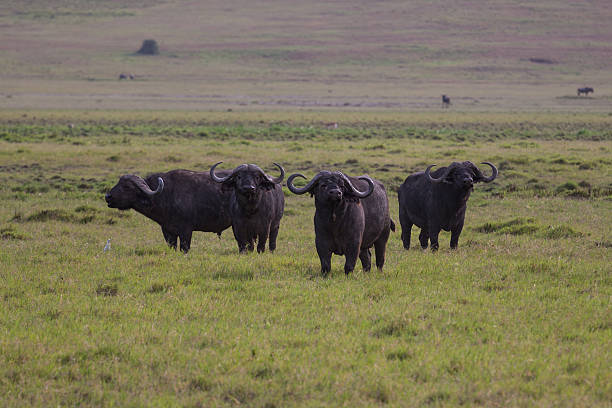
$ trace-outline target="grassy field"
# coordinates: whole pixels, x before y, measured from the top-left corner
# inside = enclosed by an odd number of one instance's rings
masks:
[[[612,52],[612,10],[608,0],[581,2],[562,0],[497,0],[486,3],[470,0],[389,0],[373,2],[368,0],[304,1],[291,0],[256,2],[241,0],[149,0],[127,1],[57,0],[4,0],[0,6],[0,108],[221,110],[312,109],[363,110],[439,110],[442,93],[451,96],[454,111],[559,111],[610,112],[612,97],[610,59]],[[152,57],[135,55],[144,39],[155,38],[160,47],[160,55]],[[577,98],[576,89],[585,85],[596,88],[593,96]],[[135,74],[134,81],[118,81],[121,72]]]
[[[194,0],[7,0],[0,2],[0,354],[0,406],[159,406],[216,407],[357,406],[612,407],[612,237],[612,69],[612,10],[608,0],[574,2],[567,0],[496,0],[485,3],[471,0],[298,1]],[[314,245],[313,199],[287,193],[277,252],[239,256],[231,231],[217,235],[195,232],[188,256],[166,247],[159,226],[137,213],[108,209],[103,197],[124,173],[141,175],[178,168],[205,170],[220,160],[226,169],[249,161],[277,174],[273,162],[310,177],[322,169],[339,169],[351,175],[369,174],[386,185],[397,230],[390,238],[384,271],[342,273],[343,257],[333,256],[331,274],[323,279]],[[458,251],[449,250],[449,233],[441,233],[439,253],[401,248],[396,190],[409,173],[459,160],[492,161],[501,172],[493,183],[477,186],[470,200]],[[140,56],[134,52],[150,37],[159,42],[160,56]],[[594,86],[594,95],[577,97],[576,87]],[[440,107],[442,93],[454,102],[447,110]],[[134,80],[118,80],[120,73],[134,74]],[[111,250],[102,251],[110,237]]]
[[[612,286],[610,225],[612,221],[612,117],[605,114],[542,114],[351,112],[225,112],[9,111],[0,111],[0,351],[0,401],[2,406],[243,406],[268,407],[301,406],[602,406],[612,406]],[[466,225],[456,252],[448,250],[449,233],[441,233],[439,253],[402,249],[399,229],[390,238],[385,269],[364,274],[359,267],[347,278],[342,271],[343,257],[334,256],[330,277],[322,279],[314,244],[312,199],[287,193],[277,252],[239,256],[230,230],[219,239],[213,234],[195,233],[188,256],[166,248],[159,226],[133,211],[121,212],[107,208],[102,196],[124,173],[144,174],[176,168],[205,170],[222,159],[228,167],[251,161],[272,172],[272,161],[283,163],[287,171],[313,175],[320,169],[340,169],[351,175],[368,174],[386,183],[393,217],[399,228],[396,189],[407,175],[432,163],[447,164],[454,160],[491,161],[500,168],[500,177],[491,184],[477,186],[468,206]],[[107,239],[113,240],[110,252],[102,252]],[[332,131],[324,125],[333,120],[340,126]]]

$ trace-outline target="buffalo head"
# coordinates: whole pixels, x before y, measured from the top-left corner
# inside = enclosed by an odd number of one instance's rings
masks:
[[[450,184],[459,189],[465,190],[469,190],[473,189],[473,184],[479,182],[491,182],[498,176],[498,170],[491,162],[481,162],[492,168],[492,174],[490,177],[486,177],[470,160],[462,163],[454,162],[434,178],[430,173],[431,168],[436,165],[429,165],[425,171],[425,174],[433,184],[443,183]]]
[[[210,168],[210,175],[213,180],[219,183],[223,183],[224,187],[234,188],[237,194],[245,198],[249,201],[257,201],[261,196],[262,191],[266,191],[274,189],[276,184],[280,184],[284,178],[285,172],[282,166],[276,163],[273,164],[278,167],[281,173],[279,177],[273,178],[266,174],[261,168],[254,164],[243,164],[237,167],[227,176],[221,177],[215,174],[215,168],[223,162],[218,162]]]
[[[162,178],[158,176],[158,185],[156,190],[152,190],[146,182],[140,177],[131,174],[121,176],[119,182],[104,196],[109,208],[116,208],[120,210],[127,210],[131,208],[139,208],[151,205],[151,197],[159,195],[163,190],[164,186],[164,182]]]
[[[296,177],[307,178],[303,175],[298,173],[290,176],[287,181],[287,185],[290,191],[296,194],[303,194],[308,192],[315,196],[316,200],[323,202],[337,203],[344,199],[351,200],[355,200],[368,197],[374,190],[374,184],[370,177],[366,176],[360,176],[359,179],[367,182],[369,186],[368,190],[362,192],[355,187],[347,176],[341,172],[337,171],[333,172],[325,171],[320,171],[313,179],[309,181],[305,187],[300,188],[293,186],[293,181]]]

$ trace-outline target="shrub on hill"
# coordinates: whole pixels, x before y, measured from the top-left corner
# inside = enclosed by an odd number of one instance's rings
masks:
[[[156,41],[152,39],[148,39],[144,40],[141,47],[137,52],[138,54],[145,55],[158,55],[159,53],[159,49],[158,45]]]

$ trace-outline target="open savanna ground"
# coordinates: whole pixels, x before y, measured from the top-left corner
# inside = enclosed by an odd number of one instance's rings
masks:
[[[431,110],[439,108],[441,94],[450,95],[455,111],[611,111],[612,8],[608,0],[578,2],[567,0],[498,0],[486,2],[463,0],[387,0],[383,1],[355,0],[318,1],[272,0],[257,2],[242,0],[143,0],[133,1],[49,0],[7,0],[0,3],[0,107],[12,108],[167,109],[205,110],[218,109],[377,109]],[[144,39],[150,38],[159,42],[160,56],[143,56],[135,54]],[[596,92],[588,97],[577,98],[577,87],[592,86]],[[135,74],[135,80],[118,81],[121,72]]]
[[[4,111],[0,113],[0,395],[1,406],[331,406],[611,406],[612,400],[611,224],[612,220],[612,116],[593,114],[526,114],[278,113],[84,112]],[[339,169],[350,175],[368,174],[387,185],[392,216],[399,228],[389,240],[385,270],[364,273],[359,265],[348,278],[342,271],[344,257],[334,256],[331,275],[323,279],[314,245],[312,197],[287,194],[276,253],[240,255],[230,230],[221,236],[196,231],[187,256],[166,247],[158,224],[134,212],[108,209],[102,196],[125,173],[145,174],[179,168],[205,171],[220,160],[227,169],[245,162],[256,163],[276,176],[272,161],[310,177],[321,169]],[[493,162],[501,169],[497,181],[477,186],[469,202],[465,227],[456,252],[448,249],[449,233],[441,233],[439,253],[401,246],[396,189],[407,175],[434,163],[442,165],[464,160]],[[110,251],[102,252],[108,237],[112,239]],[[338,122],[338,129],[327,129],[326,122]]]

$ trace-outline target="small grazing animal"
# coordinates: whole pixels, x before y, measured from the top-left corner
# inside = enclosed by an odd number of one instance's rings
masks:
[[[451,101],[449,96],[445,95],[442,95],[442,103],[443,107],[449,107],[451,105]]]

